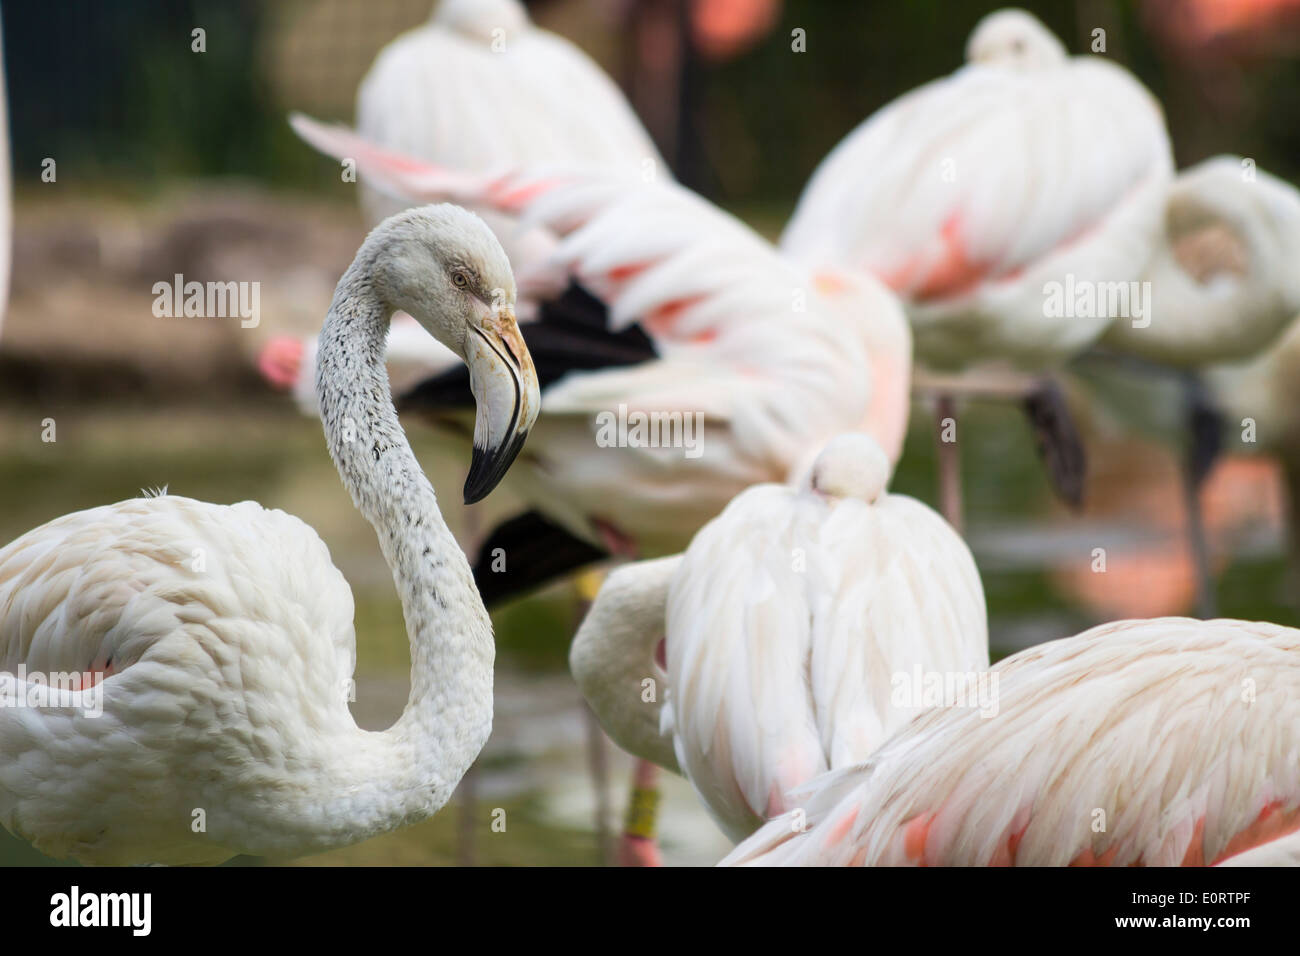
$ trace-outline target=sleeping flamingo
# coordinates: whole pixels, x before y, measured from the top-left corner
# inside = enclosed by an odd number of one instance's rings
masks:
[[[1300,816],[1300,631],[1265,623],[1163,619],[1115,622],[1017,653],[991,668],[999,680],[997,716],[987,718],[972,708],[937,708],[917,717],[857,767],[831,771],[789,797],[795,809],[767,824],[722,861],[724,865],[1152,865],[1211,865],[1238,857],[1243,863],[1294,859]]]
[[[1107,306],[1068,318],[1052,313],[1046,292],[1051,284],[1137,281],[1157,239],[1164,191],[1173,169],[1161,106],[1131,74],[1100,56],[1069,58],[1059,40],[1027,12],[1006,9],[983,18],[971,35],[964,68],[903,95],[867,119],[829,154],[811,177],[780,243],[783,252],[810,266],[866,271],[882,278],[902,299],[914,332],[918,364],[942,372],[1007,361],[1036,375],[1049,372],[1093,343],[1116,317]],[[1057,389],[1042,385],[1032,388],[1027,405],[1038,428],[1055,486],[1066,499],[1077,505],[1082,495],[1084,456]],[[940,432],[940,484],[945,516],[960,529],[960,484],[955,435],[945,435],[956,423],[949,383],[942,386],[939,404]]]
[[[768,818],[790,808],[784,794],[825,770],[854,765],[921,710],[921,695],[909,692],[912,673],[974,675],[988,668],[986,609],[978,572],[966,544],[935,512],[909,497],[885,493],[890,462],[872,439],[860,433],[838,436],[821,451],[801,487],[770,484],[750,487],[699,532],[683,555],[624,565],[611,573],[574,640],[569,658],[576,681],[611,737],[630,753],[687,776],[714,818],[733,841],[742,839]]]
[[[1114,323],[1098,343],[1108,352],[1123,356],[1149,379],[1152,362],[1175,369],[1182,391],[1181,411],[1187,436],[1183,467],[1184,507],[1197,582],[1199,613],[1205,618],[1214,614],[1214,587],[1200,498],[1201,487],[1219,452],[1222,427],[1220,408],[1232,410],[1235,426],[1260,412],[1275,421],[1275,413],[1256,400],[1271,378],[1269,350],[1300,311],[1300,277],[1294,264],[1300,260],[1300,192],[1240,157],[1224,155],[1207,160],[1179,174],[1167,192],[1161,239],[1143,277],[1151,286],[1153,306],[1149,324]],[[1239,375],[1227,372],[1209,376],[1219,387],[1207,390],[1203,370],[1232,363],[1246,365]],[[1152,402],[1142,409],[1119,408],[1121,416],[1149,416],[1161,403]],[[1101,373],[1099,399],[1106,400],[1105,372]],[[1265,428],[1274,444],[1279,431]],[[1259,365],[1248,364],[1259,355]]]
[[[377,148],[348,131],[296,116],[291,122],[304,139],[331,156],[352,158],[370,182],[408,199],[447,198],[520,216],[523,228],[548,232],[555,249],[545,257],[519,262],[523,308],[538,316],[521,326],[539,367],[544,407],[522,468],[512,472],[512,485],[533,509],[491,531],[480,549],[476,579],[488,605],[609,555],[646,557],[678,551],[742,489],[803,474],[826,440],[844,431],[865,430],[896,460],[902,449],[909,407],[911,348],[907,322],[892,295],[868,275],[809,270],[788,261],[749,228],[674,182],[636,182],[588,171],[525,171],[493,177],[450,171]],[[399,405],[452,427],[464,398],[464,377],[453,374],[433,379],[403,397]],[[678,429],[678,448],[619,441],[616,432],[637,417],[643,424],[656,419]],[[508,555],[504,572],[493,568],[493,554]],[[650,766],[639,770],[643,790],[654,777]],[[696,445],[684,447],[688,426]]]
[[[249,501],[226,507],[165,494],[66,515],[23,535],[0,552],[0,823],[48,854],[101,864],[218,862],[242,852],[283,858],[345,845],[422,820],[441,808],[484,744],[491,730],[494,647],[491,625],[464,556],[440,514],[434,490],[420,469],[393,409],[382,357],[390,315],[402,308],[467,363],[477,404],[474,463],[464,494],[475,501],[493,489],[519,450],[540,408],[535,371],[511,313],[516,290],[507,257],[484,222],[462,209],[446,205],[408,211],[373,230],[340,281],[322,330],[317,389],[329,451],[354,502],[375,529],[400,594],[411,647],[411,694],[399,721],[381,734],[358,729],[346,703],[355,660],[352,593],[316,532],[291,515]],[[84,674],[86,683],[37,709],[28,706],[38,674]]]
[[[671,178],[671,174],[647,133],[613,81],[585,53],[564,38],[534,26],[520,0],[438,0],[429,21],[395,39],[379,53],[358,89],[356,120],[359,135],[375,144],[443,167],[486,170],[553,164],[590,167],[638,179],[644,176]],[[309,337],[280,335],[269,340],[260,353],[258,369],[271,386],[292,393],[303,412],[313,413],[315,342]],[[389,363],[430,376],[458,365],[458,360],[407,317],[398,315],[389,344]],[[480,210],[501,241],[512,263],[537,258],[549,251],[545,235],[518,231],[513,217],[496,210]],[[382,193],[363,182],[360,197],[365,219],[371,226],[411,203]]]

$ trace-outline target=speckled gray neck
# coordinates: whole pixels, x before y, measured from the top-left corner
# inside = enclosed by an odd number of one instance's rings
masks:
[[[331,455],[357,507],[375,529],[400,595],[412,651],[411,692],[407,708],[390,734],[398,747],[409,749],[410,764],[401,780],[388,781],[387,786],[412,789],[411,803],[403,812],[413,820],[441,807],[481,749],[491,731],[494,648],[490,620],[474,584],[468,561],[441,517],[434,490],[417,462],[394,410],[383,355],[393,308],[374,291],[373,266],[384,250],[373,234],[339,283],[319,340],[317,387],[323,425]]]

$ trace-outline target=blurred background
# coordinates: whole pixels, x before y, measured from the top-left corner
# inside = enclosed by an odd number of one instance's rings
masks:
[[[370,529],[352,508],[327,457],[318,425],[261,382],[253,358],[270,335],[318,328],[336,281],[365,233],[354,187],[288,130],[290,108],[351,123],[357,84],[382,46],[428,17],[433,0],[46,1],[2,4],[14,189],[13,280],[0,351],[0,543],[68,511],[118,500],[154,486],[220,503],[252,498],[299,515],[319,531],[355,591],[358,611],[358,721],[387,727],[406,699],[407,642],[393,586]],[[845,4],[796,0],[540,0],[527,5],[537,23],[574,41],[619,81],[680,179],[774,238],[817,162],[857,123],[895,96],[958,67],[971,26],[999,3],[938,0]],[[1141,419],[1146,392],[1098,394],[1082,374],[1069,387],[1092,453],[1086,511],[1072,516],[1052,500],[1018,409],[976,404],[962,421],[968,535],[986,583],[994,657],[1113,618],[1191,611],[1195,584],[1181,523],[1178,445],[1158,427],[1121,426],[1116,404]],[[497,727],[466,795],[428,823],[302,864],[594,864],[607,852],[593,822],[602,805],[585,770],[589,741],[579,698],[565,666],[577,605],[570,586],[558,586],[498,614]],[[1056,0],[1024,3],[1077,53],[1088,51],[1095,28],[1106,30],[1108,55],[1130,69],[1164,102],[1179,166],[1231,151],[1292,182],[1300,179],[1300,7],[1292,0]],[[1295,581],[1287,567],[1282,482],[1273,462],[1227,452],[1204,491],[1220,614],[1300,625]],[[261,282],[261,324],[245,330],[236,319],[154,318],[152,284],[178,273],[201,280]],[[671,780],[661,830],[667,863],[712,863],[728,846],[681,780]],[[928,411],[918,408],[894,489],[935,503],[933,438]],[[435,440],[413,428],[416,449],[439,490],[458,488],[463,470]],[[625,759],[610,748],[611,784],[603,812],[614,823],[623,801]],[[0,863],[50,863],[30,848],[0,831]],[[489,498],[473,520],[484,526],[510,503]],[[1108,574],[1091,572],[1096,547],[1109,553]],[[488,828],[492,809],[506,809],[506,833]],[[807,52],[791,54],[793,30],[806,31]],[[205,52],[192,52],[192,29],[205,30]],[[51,418],[57,440],[42,440]]]

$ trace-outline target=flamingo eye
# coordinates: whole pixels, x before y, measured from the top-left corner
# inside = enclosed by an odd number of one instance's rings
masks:
[[[452,280],[454,285],[459,288],[467,288],[469,285],[469,278],[463,271],[457,271],[452,274]]]

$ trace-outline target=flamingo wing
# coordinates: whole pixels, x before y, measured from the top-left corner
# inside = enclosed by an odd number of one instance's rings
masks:
[[[670,716],[678,762],[719,824],[734,839],[740,839],[773,814],[785,811],[784,792],[828,767],[807,686],[807,661],[810,653],[812,612],[798,559],[793,489],[770,484],[749,490],[697,534],[675,575],[667,606],[667,649]]]
[[[987,615],[979,573],[967,545],[937,513],[910,497],[890,494],[871,504],[851,498],[840,502],[816,530],[817,545],[810,549],[809,582],[817,582],[809,674],[812,699],[830,769],[854,764],[866,758],[920,710],[923,702],[912,689],[917,677],[936,675],[952,680],[988,668]]]
[[[973,709],[934,709],[917,717],[860,766],[833,772],[807,786],[797,813],[772,821],[723,863],[854,865],[897,864],[968,865],[1164,865],[1216,863],[1300,828],[1300,773],[1294,758],[1300,725],[1300,632],[1271,624],[1167,618],[1106,624],[1075,637],[1034,647],[1003,661],[989,672],[998,709],[992,717]]]
[[[828,155],[811,179],[780,244],[787,253],[808,264],[866,270],[884,279],[907,303],[924,357],[956,365],[973,358],[962,351],[1019,350],[1023,352],[1083,343],[1103,330],[1105,323],[1044,322],[1044,283],[1074,274],[1078,279],[1101,281],[1137,278],[1159,226],[1162,192],[1172,172],[1171,153],[1159,104],[1128,72],[1096,58],[1079,58],[1047,71],[1022,71],[975,63],[901,97],[869,118]],[[982,324],[959,326],[961,341],[944,343],[919,335],[928,323],[949,323],[973,313],[983,316]]]
[[[668,601],[669,707],[679,762],[715,817],[734,839],[747,834],[762,820],[794,807],[788,794],[822,771],[860,762],[919,710],[919,702],[896,699],[895,684],[915,668],[930,673],[975,672],[987,667],[987,629],[982,588],[974,562],[963,541],[931,510],[906,496],[828,498],[787,486],[767,485],[744,492],[696,536],[674,578]]]

